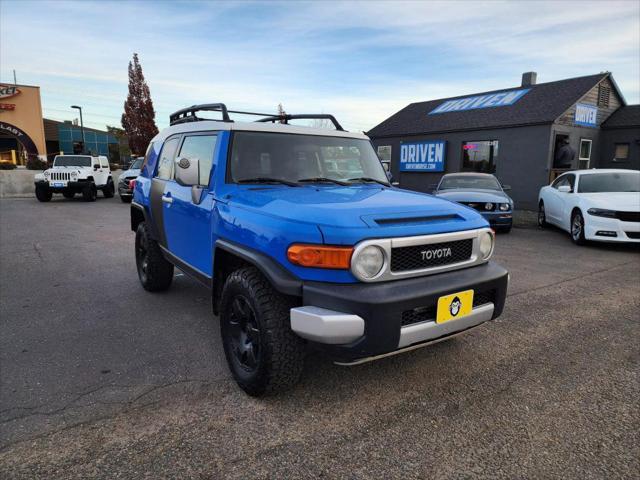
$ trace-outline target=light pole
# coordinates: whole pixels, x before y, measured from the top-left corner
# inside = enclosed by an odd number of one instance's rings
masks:
[[[70,107],[79,110],[80,118],[81,129],[82,141],[82,153],[84,153],[85,149],[85,137],[83,124],[82,109],[80,106],[74,105]]]

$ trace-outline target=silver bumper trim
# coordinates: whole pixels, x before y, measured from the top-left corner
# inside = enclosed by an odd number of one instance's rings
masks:
[[[313,341],[328,344],[344,344],[349,343],[361,337],[364,333],[364,320],[359,316],[312,306],[291,308],[290,315],[291,327],[294,332],[301,337]]]
[[[402,348],[413,344],[422,342],[440,337],[481,324],[491,319],[493,315],[494,307],[493,302],[476,308],[468,315],[457,320],[453,320],[439,324],[433,320],[410,325],[401,328],[400,338],[398,348]]]

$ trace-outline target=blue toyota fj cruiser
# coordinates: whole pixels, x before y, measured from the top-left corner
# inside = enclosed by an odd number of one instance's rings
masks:
[[[174,266],[211,288],[213,311],[220,319],[222,341],[230,370],[241,388],[253,396],[275,392],[295,384],[301,373],[306,346],[320,347],[339,364],[354,364],[416,348],[451,337],[499,316],[503,310],[508,280],[507,270],[489,261],[494,248],[494,234],[482,216],[470,208],[428,195],[393,188],[367,136],[344,131],[332,115],[271,115],[227,110],[223,103],[191,106],[170,116],[171,124],[151,141],[135,186],[131,212],[131,229],[136,232],[135,255],[140,282],[147,291],[162,291],[171,285]],[[333,123],[335,130],[300,127],[289,124],[289,120],[321,118]],[[263,116],[255,122],[233,122],[228,113]],[[206,120],[195,115],[201,111],[220,112],[221,120]]]

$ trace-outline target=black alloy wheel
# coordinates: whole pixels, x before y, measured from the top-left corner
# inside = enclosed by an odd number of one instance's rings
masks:
[[[229,329],[229,337],[233,354],[238,365],[248,372],[253,373],[258,369],[260,356],[260,330],[256,315],[249,301],[242,295],[236,295],[231,302],[230,316],[228,321]]]

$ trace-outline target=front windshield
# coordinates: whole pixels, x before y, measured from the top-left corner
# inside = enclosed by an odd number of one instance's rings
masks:
[[[234,136],[230,166],[230,176],[232,181],[237,182],[266,181],[266,179],[297,183],[301,181],[323,183],[357,183],[376,182],[388,184],[388,180],[380,161],[373,148],[368,140],[327,136],[253,132],[236,132]]]
[[[584,174],[579,177],[578,193],[584,193],[622,192],[640,192],[640,172],[636,171],[628,172],[611,172],[603,173]]]
[[[142,164],[144,160],[144,157],[140,157],[136,159],[135,159],[130,166],[129,169],[141,169]]]
[[[481,176],[465,175],[463,176],[445,176],[442,180],[438,188],[439,190],[452,189],[471,189],[476,190],[480,189],[487,190],[495,190],[500,191],[501,187],[498,181],[494,177],[486,176]]]
[[[62,156],[56,156],[54,160],[54,166],[70,166],[89,167],[92,165],[92,161],[91,157],[87,156],[67,155]]]

